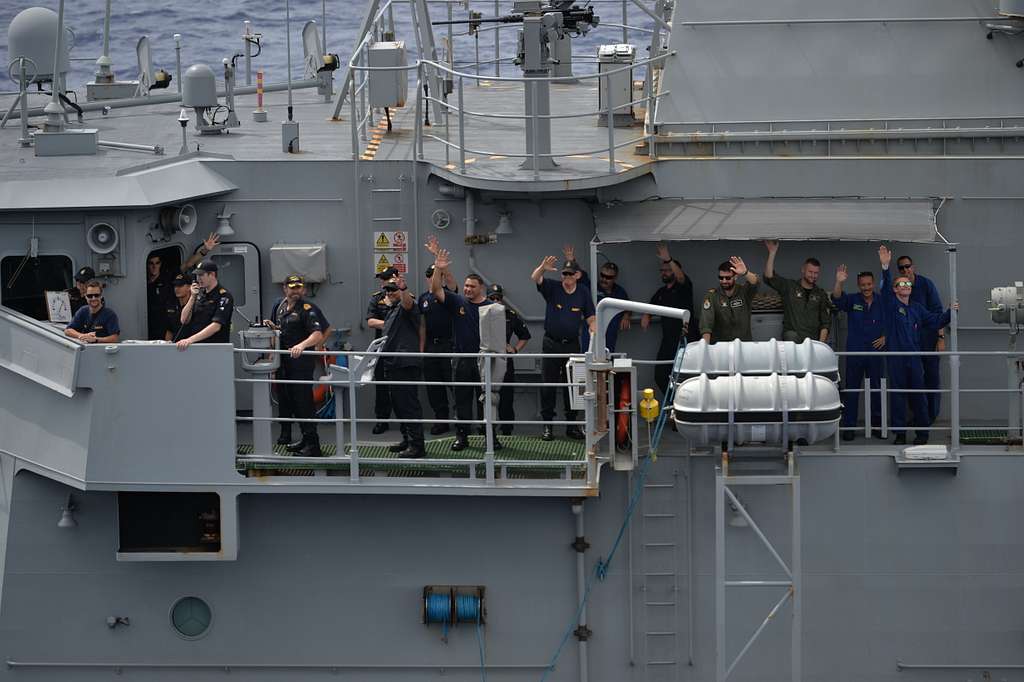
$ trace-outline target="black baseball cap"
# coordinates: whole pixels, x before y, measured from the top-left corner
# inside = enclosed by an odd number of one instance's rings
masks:
[[[84,283],[92,280],[97,277],[93,268],[89,266],[84,266],[76,272],[74,278],[76,282]]]
[[[211,260],[203,260],[196,268],[195,273],[197,274],[201,272],[212,273],[218,273],[218,267],[216,263]]]
[[[487,288],[487,298],[503,298],[504,294],[503,292],[503,288],[500,284],[494,283]]]
[[[183,286],[188,286],[192,283],[190,281],[184,274],[178,273],[172,280],[172,284],[174,287]]]
[[[384,280],[388,280],[395,276],[399,273],[397,269],[393,267],[389,267],[381,272],[380,272],[375,275],[378,279]]]
[[[284,283],[286,287],[291,288],[300,288],[305,286],[304,280],[302,276],[294,274],[287,277]]]
[[[566,260],[561,269],[562,273],[570,272],[573,274],[578,273],[580,270],[578,264],[573,260]]]

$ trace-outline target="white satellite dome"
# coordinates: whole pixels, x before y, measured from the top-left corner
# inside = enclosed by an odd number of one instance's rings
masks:
[[[57,13],[49,9],[41,7],[33,7],[24,10],[17,14],[10,23],[8,31],[8,62],[24,57],[32,60],[37,67],[37,79],[48,80],[54,75],[54,58],[58,19]],[[58,67],[59,74],[69,72],[69,53],[72,41],[66,39]]]

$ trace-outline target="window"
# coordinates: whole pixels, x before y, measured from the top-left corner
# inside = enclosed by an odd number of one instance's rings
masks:
[[[55,255],[41,255],[35,258],[24,256],[8,256],[0,260],[0,304],[39,320],[48,320],[45,291],[60,291],[69,289],[73,284],[73,272],[71,259],[65,256]]]
[[[183,638],[191,640],[202,638],[209,630],[213,619],[212,609],[206,601],[198,597],[192,596],[187,596],[179,599],[171,606],[170,617],[171,624],[177,634]]]

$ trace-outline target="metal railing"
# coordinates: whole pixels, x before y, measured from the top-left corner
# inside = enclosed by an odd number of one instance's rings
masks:
[[[452,155],[458,158],[458,171],[463,174],[476,157],[500,159],[519,158],[532,160],[533,178],[539,180],[541,162],[550,159],[607,155],[608,172],[613,174],[632,167],[616,168],[617,150],[645,143],[653,155],[653,112],[658,101],[670,92],[656,92],[655,73],[674,52],[652,49],[651,58],[594,74],[573,74],[572,81],[595,81],[607,93],[604,105],[589,111],[558,114],[514,114],[465,108],[465,81],[469,79],[480,85],[482,78],[481,65],[494,65],[494,72],[486,80],[522,85],[522,99],[528,94],[535,99],[539,83],[566,82],[566,75],[536,78],[501,76],[500,65],[512,59],[501,55],[500,28],[515,28],[515,24],[478,27],[473,36],[485,31],[494,31],[494,59],[480,60],[478,44],[475,60],[466,61],[454,59],[451,30],[448,37],[448,64],[423,54],[409,66],[368,66],[368,50],[376,36],[382,35],[383,25],[396,3],[408,0],[386,0],[369,22],[370,29],[356,47],[348,64],[351,82],[342,97],[348,97],[353,161],[369,160],[360,153],[360,143],[371,140],[370,130],[375,114],[367,96],[371,72],[415,72],[415,104],[414,143],[416,159],[426,159],[424,143],[427,139],[443,147],[444,165],[453,170]],[[530,153],[521,148],[481,150],[466,145],[467,119],[522,120],[523,143],[528,136],[535,140],[542,122],[547,126],[553,121],[607,117],[607,143],[597,147],[540,152],[536,143]],[[612,106],[612,77],[640,71],[644,73],[644,88],[642,97]],[[616,142],[613,118],[639,105],[647,107],[642,135]],[[628,1],[605,0],[622,6],[622,23],[612,25],[623,30],[623,42],[628,41],[629,31],[649,33],[659,40],[660,29],[629,25]],[[435,116],[434,126],[428,126],[426,107],[433,107]],[[629,0],[651,17],[656,14],[636,0]],[[448,19],[452,19],[452,4],[448,3]],[[454,136],[450,119],[457,118]],[[413,12],[413,25],[420,21]],[[449,94],[454,94],[456,102],[449,101]],[[443,128],[443,134],[429,131]],[[429,84],[429,93],[424,90],[424,84]],[[471,7],[466,3],[467,17]]]
[[[349,478],[354,482],[360,481],[360,465],[404,465],[409,464],[464,468],[469,479],[477,479],[477,467],[484,466],[484,481],[489,485],[506,478],[511,469],[544,469],[561,470],[562,481],[579,481],[580,487],[593,488],[597,486],[600,466],[611,458],[598,454],[593,434],[585,432],[585,440],[579,442],[584,449],[584,457],[577,459],[497,459],[494,444],[499,426],[566,426],[586,429],[587,420],[546,420],[526,419],[502,420],[493,418],[493,398],[501,387],[564,389],[578,385],[570,382],[503,382],[501,377],[492,377],[492,362],[483,362],[480,381],[402,381],[360,376],[349,370],[345,379],[330,373],[311,381],[252,376],[234,379],[237,384],[248,385],[269,384],[286,385],[331,386],[335,391],[335,416],[331,418],[307,418],[255,416],[258,407],[262,407],[265,414],[270,414],[270,405],[254,406],[254,417],[240,416],[236,420],[251,423],[310,423],[333,426],[335,430],[335,456],[315,459],[272,455],[269,442],[263,445],[263,451],[243,458],[245,462],[260,464],[279,464],[285,469],[289,463],[314,464],[318,461],[349,464]],[[389,417],[386,421],[401,424],[446,424],[458,427],[484,428],[484,449],[481,457],[463,458],[419,458],[373,457],[360,454],[360,449],[380,445],[359,440],[359,426],[380,422],[377,417],[359,417],[357,390],[367,386],[441,386],[479,389],[482,399],[472,401],[483,408],[483,418],[466,420],[425,418],[415,419]],[[359,358],[376,357],[378,362],[390,357],[445,358],[451,360],[466,358],[474,360],[498,358],[570,358],[570,354],[490,353],[409,353],[357,351],[304,351],[303,355],[316,357],[329,356],[346,357],[351,364]],[[288,355],[290,351],[246,348],[235,348],[235,353],[250,356]]]

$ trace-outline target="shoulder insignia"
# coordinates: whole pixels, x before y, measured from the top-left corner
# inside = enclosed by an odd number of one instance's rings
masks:
[[[307,303],[305,303],[303,307],[305,311],[306,310],[310,310],[312,308],[311,304]]]
[[[219,291],[220,294],[224,294],[227,293],[226,289],[222,288],[220,288]]]
[[[708,291],[708,293],[714,293],[716,290],[714,288],[710,288]]]
[[[703,303],[703,309],[708,311],[711,307],[711,300],[706,298]]]

